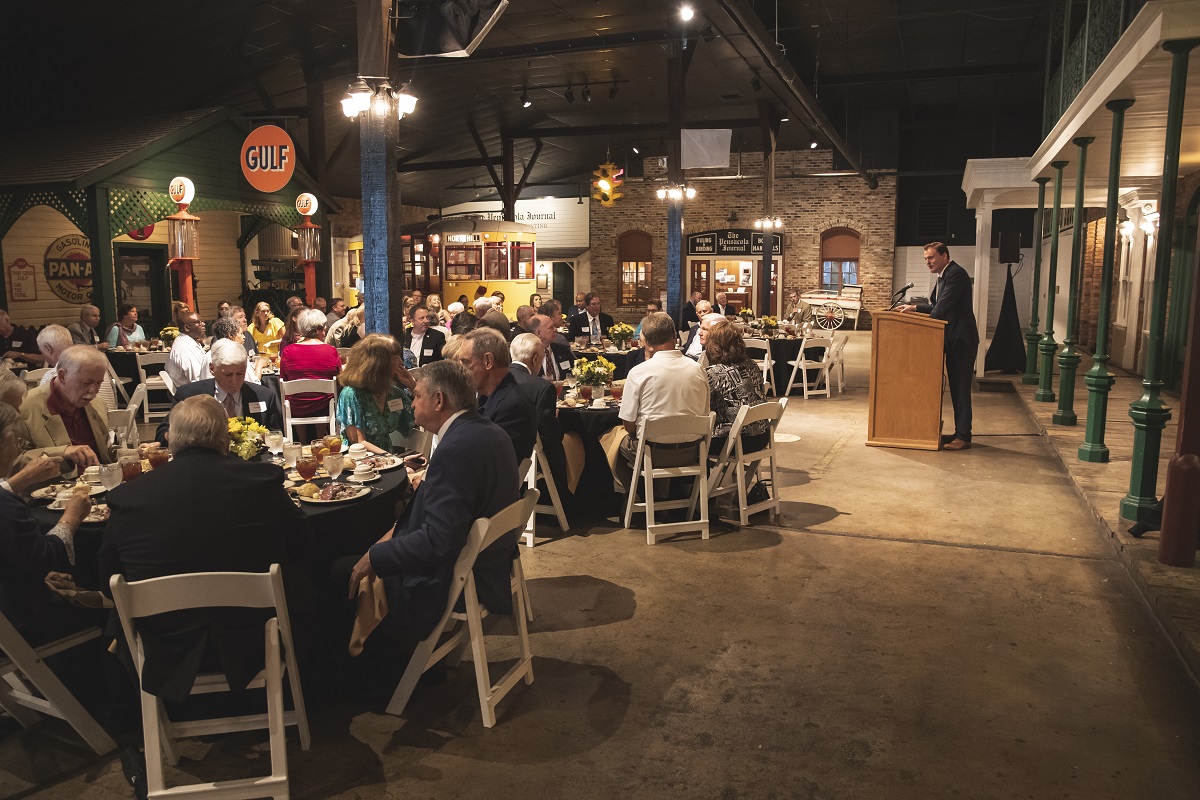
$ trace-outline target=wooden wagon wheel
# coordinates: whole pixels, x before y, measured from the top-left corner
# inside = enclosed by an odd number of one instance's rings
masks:
[[[815,321],[818,326],[825,330],[830,331],[837,329],[842,325],[845,316],[842,307],[836,303],[831,302],[824,304],[818,308],[815,313]]]

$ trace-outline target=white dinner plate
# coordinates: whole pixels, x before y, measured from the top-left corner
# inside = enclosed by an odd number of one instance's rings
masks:
[[[109,514],[109,507],[105,504],[95,504],[83,521],[85,523],[98,523],[107,521]],[[47,508],[53,511],[60,511],[65,510],[55,501],[50,504]]]
[[[372,483],[381,480],[382,476],[377,472],[373,472],[364,478],[360,478],[352,474],[346,476],[345,481],[352,483]]]
[[[299,501],[316,504],[331,504],[347,502],[361,498],[370,494],[371,490],[366,487],[362,487],[357,493],[333,500],[323,500],[318,497],[311,497],[299,496]]]
[[[383,472],[395,469],[402,466],[403,462],[400,458],[390,455],[382,458],[379,454],[371,454],[373,458],[378,459],[375,463],[375,470],[378,472]],[[383,458],[387,459],[385,462]]]
[[[48,499],[53,500],[59,491],[65,491],[71,488],[71,485],[52,484],[33,491],[30,496],[35,499],[43,500]],[[107,490],[101,485],[94,485],[88,484],[89,488],[89,496],[94,496],[105,492]]]
[[[286,478],[300,484],[307,482],[296,470],[293,469],[287,473]],[[312,480],[327,478],[329,477],[328,473],[323,467],[319,467]]]

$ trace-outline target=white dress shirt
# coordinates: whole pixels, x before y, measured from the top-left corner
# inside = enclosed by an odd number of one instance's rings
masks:
[[[206,378],[208,373],[208,355],[198,341],[187,335],[179,335],[172,345],[165,369],[177,387]]]
[[[623,421],[638,423],[642,420],[682,415],[706,416],[709,412],[709,385],[704,369],[677,349],[655,352],[652,358],[634,367],[626,379],[619,415]],[[664,438],[664,442],[689,441],[695,437],[684,435],[674,435]]]
[[[412,353],[417,364],[419,367],[421,364],[421,349],[425,333],[418,335],[414,333],[411,336],[410,345],[408,349]]]

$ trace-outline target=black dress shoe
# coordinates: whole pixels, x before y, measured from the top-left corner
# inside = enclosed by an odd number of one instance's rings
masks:
[[[148,794],[145,755],[141,749],[136,747],[128,747],[122,751],[120,759],[124,775],[133,790],[136,800],[147,800]]]

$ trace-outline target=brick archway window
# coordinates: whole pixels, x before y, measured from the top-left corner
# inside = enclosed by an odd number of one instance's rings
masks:
[[[860,235],[852,229],[843,227],[829,229],[821,235],[821,289],[839,291],[843,285],[856,285],[860,282],[858,274],[861,240]]]
[[[619,235],[617,245],[620,280],[618,295],[620,306],[642,306],[650,296],[653,240],[649,233],[638,230],[630,230]]]

